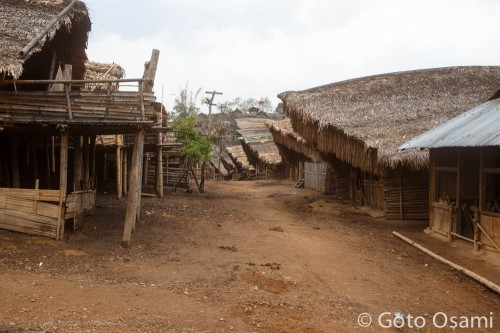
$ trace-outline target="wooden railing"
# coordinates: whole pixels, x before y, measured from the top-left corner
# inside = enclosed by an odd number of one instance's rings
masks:
[[[14,91],[0,91],[0,119],[8,123],[61,123],[106,124],[154,123],[154,112],[153,103],[155,99],[153,93],[145,93],[143,88],[146,81],[142,79],[122,79],[120,80],[34,80],[0,81],[0,85],[7,85],[14,86]],[[82,86],[96,84],[118,84],[121,83],[136,83],[139,91],[114,91],[110,90],[88,91],[71,90],[72,86]],[[60,84],[64,86],[64,91],[40,91],[18,90],[18,86],[27,85],[46,85]]]

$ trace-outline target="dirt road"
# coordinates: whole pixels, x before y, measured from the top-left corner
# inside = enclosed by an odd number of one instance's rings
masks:
[[[88,219],[84,228],[60,242],[0,230],[0,332],[382,332],[444,332],[451,331],[451,321],[440,330],[434,324],[443,325],[444,316],[485,317],[492,325],[478,331],[495,332],[500,331],[500,298],[486,288],[391,236],[392,230],[397,230],[448,257],[478,271],[496,283],[500,283],[500,268],[497,258],[491,255],[475,256],[458,243],[448,244],[423,234],[424,223],[392,222],[371,218],[345,205],[307,190],[294,188],[287,182],[260,181],[256,182],[208,182],[206,194],[168,193],[164,199],[143,199],[142,215],[129,250],[120,247],[123,225],[125,200],[119,201],[110,196],[99,196],[96,214]],[[392,322],[394,311],[403,313],[406,320],[403,330],[379,327],[378,318],[386,326]],[[373,322],[364,329],[357,323],[361,313],[371,314]],[[457,331],[471,332],[467,327]]]

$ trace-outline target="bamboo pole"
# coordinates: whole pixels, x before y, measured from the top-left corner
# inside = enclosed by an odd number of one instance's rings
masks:
[[[87,190],[91,188],[90,183],[90,153],[89,140],[89,136],[84,134],[83,139],[83,170],[84,190]]]
[[[90,138],[89,149],[89,171],[90,175],[89,180],[90,188],[94,190],[96,187],[96,174],[95,170],[96,162],[95,154],[96,144],[96,135],[92,135]]]
[[[163,149],[161,145],[157,145],[156,162],[156,193],[159,198],[163,198],[164,194],[163,173]]]
[[[428,249],[406,237],[400,234],[395,231],[394,230],[392,234],[404,241],[443,263],[448,265],[472,278],[486,286],[500,295],[500,286],[489,280],[481,276],[476,273],[465,268],[451,261],[444,258],[444,257],[440,256]]]
[[[19,188],[20,186],[19,163],[19,156],[18,152],[19,142],[17,136],[13,136],[11,142],[11,156],[12,178],[12,186],[15,188]]]
[[[122,246],[126,247],[130,247],[132,230],[134,226],[137,217],[138,199],[139,199],[138,192],[139,186],[141,182],[140,171],[140,166],[142,158],[141,153],[141,146],[144,141],[144,130],[140,129],[136,134],[135,137],[132,155],[129,192],[130,194],[128,197],[127,204]]]
[[[122,171],[122,147],[119,145],[117,145],[116,150],[116,178],[117,194],[117,198],[121,200],[123,192],[122,183],[122,176],[123,178]]]
[[[76,134],[73,138],[73,143],[74,147],[73,152],[74,156],[73,157],[74,162],[73,183],[73,191],[77,191],[81,190],[80,185],[81,178],[82,174],[82,159],[81,140],[81,136]]]
[[[59,189],[60,194],[59,197],[59,210],[57,226],[56,231],[56,237],[58,240],[64,237],[65,211],[65,207],[64,207],[66,199],[67,185],[68,158],[68,145],[69,137],[68,132],[61,132],[60,162],[60,166]]]
[[[122,181],[123,173],[122,165],[123,153],[123,146],[122,137],[121,135],[117,135],[115,136],[116,146],[116,178],[117,194],[117,198],[121,200],[123,193]]]
[[[31,141],[31,146],[30,144],[31,152],[30,151],[31,155],[30,161],[31,159],[30,167],[32,168],[34,177],[35,183],[39,180],[38,165],[37,155],[36,146],[36,141],[34,137]]]
[[[143,163],[144,159],[140,157],[139,162],[139,181],[138,185],[137,194],[138,200],[137,198],[138,203],[136,213],[136,220],[134,221],[133,230],[135,233],[135,228],[136,222],[140,217],[140,212],[141,208],[140,204],[141,204],[142,181],[143,171],[144,166]],[[144,135],[143,138],[141,142],[140,143],[140,156],[144,156]]]
[[[122,153],[123,157],[123,165],[122,169],[123,175],[123,180],[122,182],[123,190],[122,190],[124,195],[127,196],[128,196],[128,164],[129,154],[127,149],[125,147]]]

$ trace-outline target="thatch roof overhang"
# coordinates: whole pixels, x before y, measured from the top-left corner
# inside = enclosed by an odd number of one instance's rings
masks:
[[[500,146],[500,97],[482,104],[440,125],[403,144],[399,149],[424,148],[466,147],[475,147]]]
[[[419,70],[378,75],[339,82],[302,91],[289,91],[277,95],[283,102],[285,111],[290,117],[293,130],[314,146],[323,154],[333,154],[339,159],[363,170],[381,176],[401,166],[414,170],[422,170],[428,167],[429,160],[428,152],[415,149],[401,151],[397,148],[410,138],[414,137],[454,117],[489,98],[500,87],[500,66],[472,66],[470,67],[453,67]]]
[[[84,62],[87,58],[85,51],[91,24],[87,8],[83,2],[79,1],[49,29],[37,43],[25,54],[21,56],[21,51],[55,18],[70,4],[71,0],[32,0],[28,1],[12,0],[1,0],[0,5],[0,70],[1,78],[16,79],[48,79],[50,69],[54,52],[56,53],[58,62],[73,64],[73,78],[82,79],[84,71]]]
[[[241,141],[241,142],[245,151],[250,154],[249,159],[252,163],[252,160],[256,162],[257,160],[263,163],[268,166],[276,166],[282,164],[282,159],[278,148],[275,143],[270,139],[256,140],[248,140],[244,138]]]
[[[293,130],[291,122],[289,118],[277,121],[269,121],[266,123],[272,135],[273,139],[275,143],[280,144],[286,147],[291,150],[303,155],[308,158],[312,161],[316,163],[324,162],[323,158],[320,153],[313,145],[309,144],[306,140]]]
[[[249,162],[246,154],[243,149],[244,148],[240,145],[234,145],[236,146],[231,146],[226,148],[226,150],[229,155],[235,164],[239,169],[246,170],[253,170],[254,168],[255,167],[251,166]]]

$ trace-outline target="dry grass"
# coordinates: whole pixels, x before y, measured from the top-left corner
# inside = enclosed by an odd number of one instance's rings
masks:
[[[25,57],[20,57],[20,51],[56,16],[69,4],[70,0],[62,1],[41,1],[1,0],[0,5],[0,51],[0,72],[11,76],[16,79],[22,75],[23,71],[23,65],[30,56],[41,51],[43,46],[55,37],[56,33],[61,29],[71,30],[74,22],[87,21],[88,29],[85,33],[86,35],[90,29],[90,22],[87,8],[81,1],[63,17],[54,26],[28,53]]]
[[[290,91],[282,93],[278,96],[284,103],[284,109],[290,116],[293,129],[322,153],[333,154],[347,163],[378,175],[385,175],[389,169],[394,169],[401,165],[414,170],[426,169],[428,165],[428,151],[407,150],[403,152],[396,150],[401,144],[483,102],[491,96],[500,86],[500,67],[476,67],[454,67],[420,70],[379,75],[348,80],[302,91]]]

